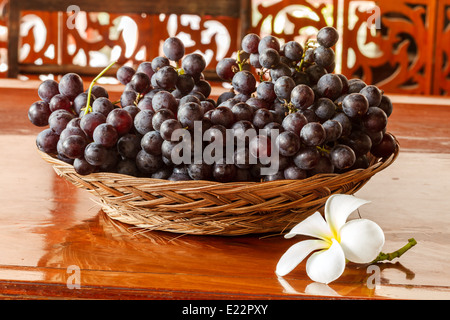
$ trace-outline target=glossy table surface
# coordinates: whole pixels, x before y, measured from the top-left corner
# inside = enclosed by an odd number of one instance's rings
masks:
[[[385,233],[386,241],[383,251],[390,252],[399,249],[413,236],[419,243],[399,259],[377,264],[379,269],[377,274],[363,266],[349,264],[341,277],[328,285],[315,284],[306,275],[304,262],[284,278],[278,278],[274,272],[278,260],[287,249],[301,238],[285,239],[279,235],[258,235],[231,237],[181,235],[161,232],[147,232],[113,221],[106,216],[90,194],[69,184],[57,176],[51,167],[39,157],[35,147],[35,136],[41,130],[28,123],[27,112],[29,105],[37,100],[37,82],[25,82],[0,80],[0,204],[0,298],[11,299],[273,299],[331,298],[360,299],[450,299],[450,252],[447,241],[450,237],[450,99],[436,98],[391,96],[394,102],[394,112],[389,120],[388,130],[398,137],[401,149],[398,159],[388,168],[372,178],[356,196],[373,202],[360,208],[359,214],[379,224]],[[109,86],[110,94],[119,96],[121,88]],[[378,275],[379,283],[374,282],[374,275]]]

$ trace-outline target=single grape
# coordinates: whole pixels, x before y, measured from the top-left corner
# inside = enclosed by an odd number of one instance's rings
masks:
[[[316,147],[301,147],[299,151],[294,155],[293,160],[294,164],[299,168],[304,170],[308,170],[312,169],[316,166],[319,161],[320,157],[320,154]]]
[[[200,105],[194,102],[188,102],[190,103],[185,103],[178,111],[177,118],[181,125],[189,130],[193,130],[194,128],[194,123],[197,121],[201,121],[203,118],[204,114],[202,109]]]
[[[78,115],[83,114],[84,110],[85,107],[86,109],[88,94],[89,93],[83,92],[76,96],[77,97],[73,100],[73,104],[72,107],[74,110]],[[91,107],[93,102],[96,98],[95,96],[91,94],[90,103]]]
[[[342,127],[341,123],[335,120],[329,120],[325,121],[322,125],[325,130],[326,134],[325,133],[326,138],[324,142],[326,143],[336,141],[341,137],[342,133]]]
[[[276,81],[274,85],[274,91],[279,100],[285,100],[289,101],[290,99],[292,90],[296,87],[295,81],[290,77],[288,76],[280,76]]]
[[[317,41],[321,46],[329,48],[330,47],[334,46],[337,42],[339,38],[339,35],[336,29],[332,27],[328,26],[320,29],[317,35]]]
[[[153,124],[152,123],[153,117],[155,113],[154,111],[146,109],[147,110],[141,110],[138,112],[134,118],[133,123],[134,127],[138,133],[142,134],[143,135],[150,131],[154,130]]]
[[[348,117],[353,118],[359,118],[366,114],[369,108],[369,104],[367,98],[363,95],[359,93],[352,93],[347,96],[344,99],[342,103],[342,107],[343,111]]]
[[[177,82],[178,78],[178,74],[174,67],[170,66],[164,66],[157,71],[152,78],[154,78],[156,82],[157,86],[165,90],[171,90],[176,87]]]
[[[279,52],[281,47],[279,40],[275,37],[271,35],[267,35],[260,39],[259,43],[258,44],[258,52],[261,54],[265,49],[270,48],[274,49]]]
[[[48,120],[51,113],[52,113],[47,102],[43,101],[39,101],[34,103],[30,106],[30,107],[28,111],[28,117],[31,123],[36,126],[40,127],[47,126],[48,124]]]
[[[279,64],[280,60],[280,56],[278,51],[272,48],[268,48],[263,50],[263,51],[259,53],[259,64],[264,68],[270,69],[273,68]]]
[[[276,82],[278,79],[279,78],[283,76],[287,76],[291,77],[292,75],[292,71],[290,67],[284,63],[280,62],[278,65],[273,68],[271,68],[269,72],[272,82]]]
[[[235,117],[231,109],[227,107],[223,106],[220,106],[212,110],[211,117],[211,121],[213,125],[221,125],[225,127],[226,128],[230,128],[235,121]]]
[[[274,121],[274,117],[272,113],[268,109],[260,108],[262,109],[257,109],[254,113],[252,121],[253,124],[256,129],[261,129],[265,127],[268,124]]]
[[[330,152],[330,160],[334,167],[341,170],[347,169],[351,167],[352,167],[356,160],[356,156],[354,151],[348,146],[342,144],[338,144],[334,146]]]
[[[163,164],[163,162],[161,156],[148,153],[143,150],[139,151],[136,157],[136,164],[139,171],[145,174],[152,174],[156,172],[162,168]]]
[[[57,81],[51,79],[47,79],[40,84],[38,88],[38,96],[44,101],[48,103],[50,102],[51,98],[57,94],[59,94],[59,86]]]
[[[87,162],[93,166],[99,166],[103,165],[107,162],[108,158],[108,149],[104,146],[98,143],[92,142],[86,146],[86,147],[84,151],[84,157]]]
[[[342,131],[341,135],[344,137],[348,136],[351,132],[353,128],[353,127],[352,123],[350,119],[345,113],[341,112],[337,112],[336,115],[331,118],[331,120],[334,120],[340,123],[342,127]]]
[[[161,137],[165,140],[171,140],[172,134],[175,130],[180,129],[182,129],[182,126],[178,120],[174,119],[168,119],[161,123],[159,130]]]
[[[66,110],[61,109],[54,112],[49,116],[48,121],[50,129],[51,129],[59,135],[65,129],[67,125],[75,116],[71,113]]]
[[[181,60],[183,57],[185,53],[185,47],[183,43],[179,38],[175,37],[170,37],[164,41],[163,48],[163,52],[166,57],[170,60],[175,61]]]
[[[381,102],[382,97],[382,93],[380,89],[377,87],[373,85],[368,85],[361,89],[360,93],[366,97],[369,103],[369,107],[377,107]]]
[[[254,53],[258,53],[258,46],[261,39],[260,36],[254,33],[250,33],[246,35],[245,35],[241,42],[242,49],[246,52],[250,54]]]
[[[256,91],[256,79],[252,73],[244,70],[245,71],[240,71],[236,73],[233,77],[232,82],[234,89],[240,93],[246,94],[250,94]]]
[[[168,58],[163,56],[158,56],[154,58],[151,63],[152,68],[155,73],[160,69],[165,67],[170,66],[170,62]]]
[[[102,97],[105,98],[109,98],[109,94],[105,88],[101,86],[97,85],[94,85],[92,88],[91,93],[94,97],[98,98]],[[86,90],[86,94],[87,92],[89,90]]]
[[[330,48],[324,47],[325,46],[320,46],[314,49],[314,60],[316,64],[326,68],[332,65],[335,61],[335,55],[334,51]]]
[[[322,66],[317,64],[315,64],[308,67],[307,67],[305,71],[308,76],[309,80],[311,85],[315,85],[323,75],[327,74],[327,70]]]
[[[320,96],[323,97],[333,100],[337,99],[341,94],[343,89],[343,85],[341,80],[340,77],[335,74],[333,74],[329,73],[324,75],[318,80],[317,85],[317,90]]]
[[[93,133],[96,127],[102,123],[105,123],[107,118],[101,113],[97,112],[90,112],[82,117],[80,122],[80,126],[83,131],[84,131],[88,138],[92,140],[93,138]]]
[[[224,58],[217,63],[216,68],[216,72],[219,77],[223,80],[229,82],[231,81],[234,75],[238,70],[239,72],[239,66],[237,63],[236,59],[232,58]]]
[[[303,169],[301,169],[295,165],[290,165],[289,167],[285,168],[283,172],[284,174],[284,178],[290,180],[299,180],[307,178],[307,171]]]
[[[140,137],[135,134],[129,133],[120,137],[117,142],[117,150],[120,155],[124,158],[135,159],[137,155],[137,154],[141,149],[141,141]]]
[[[234,115],[234,120],[237,121],[244,120],[248,121],[252,121],[254,112],[252,107],[246,103],[244,102],[239,102],[232,107],[231,110]]]
[[[309,175],[312,176],[318,174],[329,174],[334,172],[334,166],[331,162],[330,158],[327,156],[322,155],[319,159],[318,163],[312,169],[308,171]]]
[[[84,176],[92,173],[95,172],[96,167],[92,165],[84,159],[84,157],[80,158],[78,158],[74,159],[73,166],[75,171],[79,174]]]
[[[182,68],[185,72],[186,74],[193,75],[193,76],[200,75],[204,70],[206,66],[206,62],[203,56],[203,55],[196,53],[190,53],[183,58],[182,63]]]
[[[36,145],[39,150],[49,154],[53,154],[57,153],[57,144],[59,140],[59,135],[54,131],[49,128],[46,128],[37,135],[36,140]]]
[[[313,109],[315,114],[321,121],[325,121],[332,118],[336,113],[336,105],[330,99],[326,98],[320,98],[313,104],[312,109]]]
[[[386,158],[393,154],[395,152],[397,144],[396,143],[395,139],[392,134],[388,133],[385,133],[380,143],[377,144],[372,147],[371,152],[375,157],[379,157]]]
[[[324,143],[324,142],[326,138],[326,132],[322,125],[318,122],[311,122],[304,125],[300,132],[300,136],[302,143],[303,143],[307,146],[319,146]]]
[[[117,173],[132,176],[138,176],[139,174],[136,163],[133,159],[120,159],[118,163],[117,162],[117,167],[116,169]]]
[[[150,154],[157,155],[157,156],[162,154],[161,148],[164,140],[158,131],[149,131],[142,137],[141,142],[141,148],[146,152]]]
[[[145,61],[141,63],[140,63],[137,69],[136,68],[136,72],[141,72],[147,74],[148,78],[149,76],[150,81],[155,72],[154,71],[152,67],[152,65],[151,61]]]
[[[118,69],[116,73],[116,77],[119,81],[121,84],[126,85],[130,82],[132,78],[136,71],[132,67],[124,65],[119,68]]]
[[[377,107],[369,107],[368,111],[367,112],[362,118],[362,123],[365,130],[371,132],[379,132],[385,129],[387,125],[388,119],[388,118],[386,114],[381,108]]]
[[[275,84],[272,82],[266,81],[262,81],[257,87],[256,94],[258,98],[268,102],[271,103],[277,98],[274,88]]]
[[[277,136],[276,141],[276,145],[278,149],[280,154],[288,157],[293,156],[299,151],[301,144],[300,137],[291,131],[284,131]]]
[[[138,94],[136,91],[132,90],[125,90],[121,95],[120,99],[120,103],[122,107],[125,107],[129,105],[135,105],[135,103],[137,103],[138,98]]]
[[[115,127],[119,136],[122,136],[130,131],[133,127],[133,119],[129,112],[125,110],[120,108],[116,108],[109,113],[106,119],[106,123],[110,124]]]
[[[116,144],[118,140],[119,136],[115,128],[115,127],[110,124],[104,123],[100,123],[95,129],[93,133],[93,141],[106,147],[106,148],[110,148],[116,145]]]
[[[108,98],[104,97],[99,97],[94,100],[92,104],[92,111],[102,113],[105,117],[114,109],[114,105],[113,104]]]
[[[291,92],[290,101],[294,107],[303,110],[309,107],[314,103],[315,97],[314,91],[309,86],[301,84],[294,87]]]
[[[192,76],[187,74],[182,74],[178,76],[177,81],[175,85],[176,89],[183,95],[187,94],[192,91],[195,85],[195,82]]]
[[[150,79],[146,73],[140,72],[136,72],[133,76],[130,82],[131,87],[137,92],[141,94],[145,94],[146,93],[150,90],[151,86]]]
[[[392,114],[393,110],[393,105],[389,97],[383,95],[381,99],[381,103],[377,106],[384,111],[387,117],[388,117]]]
[[[66,96],[72,101],[74,100],[76,96],[77,96],[84,91],[84,86],[82,78],[77,74],[75,73],[67,73],[60,79],[58,87],[59,91],[61,94]]]
[[[291,60],[295,62],[299,62],[302,58],[303,54],[303,47],[296,41],[289,41],[283,46],[283,50],[282,51],[284,54],[284,56]]]
[[[285,131],[291,131],[300,136],[300,132],[304,125],[306,125],[308,122],[305,116],[299,112],[295,112],[295,113],[288,114],[283,120],[282,122],[282,126]]]
[[[84,151],[87,144],[87,142],[85,138],[79,135],[72,135],[65,138],[62,142],[61,150],[62,154],[70,159],[74,159],[83,157],[84,155]]]

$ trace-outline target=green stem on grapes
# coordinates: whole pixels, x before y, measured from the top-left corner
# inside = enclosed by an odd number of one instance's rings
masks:
[[[386,260],[390,261],[401,256],[410,249],[417,244],[417,241],[413,238],[409,239],[408,238],[408,242],[406,245],[399,249],[391,253],[387,253],[380,252],[380,253],[376,259],[371,262],[371,263],[375,263]]]
[[[329,154],[331,150],[329,149],[325,146],[316,146],[317,149],[320,153],[325,154]]]
[[[111,103],[115,105],[120,103],[120,99],[118,100],[117,100]]]
[[[96,76],[91,83],[89,87],[87,99],[87,101],[84,112],[85,112],[85,115],[91,111],[92,109],[90,105],[90,101],[92,89],[96,82],[118,61],[114,61],[111,63]]]

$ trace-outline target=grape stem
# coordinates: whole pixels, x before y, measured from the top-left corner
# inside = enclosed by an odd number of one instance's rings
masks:
[[[417,244],[417,241],[413,238],[409,239],[408,238],[408,242],[406,245],[399,249],[391,253],[387,253],[380,252],[380,253],[376,259],[371,262],[371,263],[375,263],[386,260],[390,261],[401,256],[410,249]]]
[[[86,107],[85,105],[84,113],[85,115],[91,111],[92,111],[92,107],[90,105],[90,101],[92,89],[96,82],[118,61],[114,61],[111,63],[96,76],[91,83],[89,87],[88,93]]]

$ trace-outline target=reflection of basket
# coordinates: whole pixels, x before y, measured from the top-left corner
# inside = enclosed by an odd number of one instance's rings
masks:
[[[398,145],[393,155],[386,159],[370,158],[370,166],[366,169],[358,169],[339,174],[319,174],[303,180],[279,180],[267,182],[240,182],[222,183],[211,181],[174,181],[146,178],[139,178],[120,174],[103,172],[82,176],[77,174],[71,165],[39,151],[43,159],[52,164],[56,173],[80,188],[85,189],[100,198],[105,212],[113,219],[142,228],[180,233],[207,235],[240,235],[256,233],[280,232],[298,223],[322,207],[329,196],[337,193],[353,194],[358,190],[375,174],[392,164],[398,155],[399,150]]]

